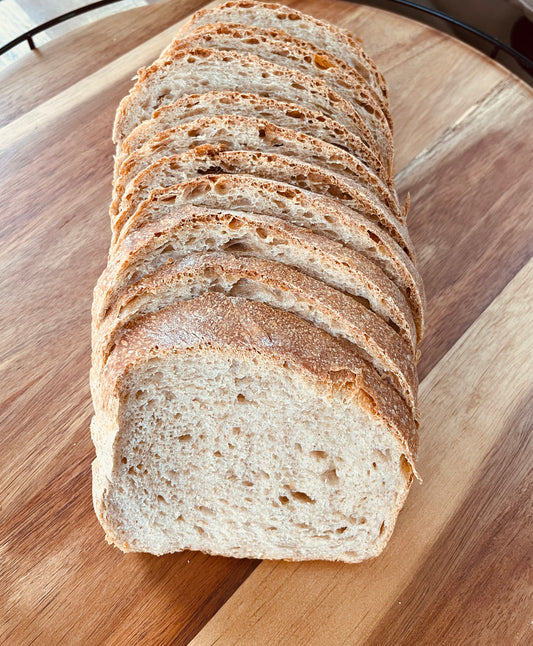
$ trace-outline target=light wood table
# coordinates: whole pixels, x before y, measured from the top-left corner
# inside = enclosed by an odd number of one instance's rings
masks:
[[[91,291],[105,263],[110,236],[107,208],[110,196],[113,152],[110,135],[114,111],[138,67],[153,60],[173,36],[172,25],[201,4],[193,1],[152,6],[106,20],[45,47],[0,76],[0,224],[0,643],[5,644],[169,644],[324,645],[355,644],[465,645],[504,646],[533,643],[532,607],[533,245],[533,98],[531,90],[492,61],[450,37],[398,16],[340,1],[308,0],[290,4],[355,31],[383,70],[391,89],[400,194],[411,193],[410,227],[428,294],[428,329],[420,365],[422,424],[419,468],[425,483],[415,484],[388,548],[380,558],[362,565],[241,561],[189,553],[165,556],[125,555],[107,545],[92,509],[90,465],[94,453],[89,436],[91,409],[88,384]]]

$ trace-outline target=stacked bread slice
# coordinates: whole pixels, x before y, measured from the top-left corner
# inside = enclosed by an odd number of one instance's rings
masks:
[[[416,359],[424,327],[424,292],[402,209],[394,187],[392,127],[385,80],[351,34],[282,5],[237,0],[197,12],[153,65],[140,71],[134,87],[118,108],[114,130],[117,148],[111,209],[112,239],[108,263],[95,289],[93,308],[93,352],[91,383],[95,412],[91,428],[97,456],[93,464],[93,503],[108,540],[124,550],[159,554],[187,549],[239,557],[358,561],[378,555],[387,543],[414,476],[418,440]]]

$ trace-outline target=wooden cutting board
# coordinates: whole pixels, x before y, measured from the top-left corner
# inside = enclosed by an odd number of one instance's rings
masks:
[[[125,555],[107,545],[92,509],[89,374],[91,291],[106,261],[110,233],[107,213],[112,169],[111,127],[115,108],[139,66],[150,62],[171,39],[177,21],[202,4],[190,0],[154,6],[96,24],[36,52],[0,77],[0,223],[0,643],[5,644],[220,644],[508,645],[533,643],[532,573],[533,277],[533,97],[530,89],[496,64],[456,40],[412,21],[368,7],[332,0],[293,1],[291,5],[354,31],[383,70],[391,89],[400,195],[411,193],[410,227],[428,294],[428,327],[420,362],[422,424],[419,468],[425,483],[414,486],[389,546],[379,559],[360,565],[239,561],[190,553],[165,556]]]

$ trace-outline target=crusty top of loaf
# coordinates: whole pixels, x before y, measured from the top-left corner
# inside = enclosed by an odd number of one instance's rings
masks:
[[[356,403],[385,424],[404,446],[406,456],[413,469],[418,447],[418,436],[415,422],[407,405],[394,388],[382,380],[371,366],[361,358],[355,346],[341,339],[335,339],[312,324],[292,314],[260,303],[238,298],[229,299],[217,293],[207,293],[197,299],[179,302],[159,312],[142,317],[121,339],[108,360],[102,378],[104,408],[112,404],[111,400],[120,379],[138,364],[147,361],[152,357],[162,357],[189,350],[230,353],[234,356],[251,356],[279,365],[281,369],[291,368],[299,371],[319,388],[331,393],[341,391],[354,396]]]

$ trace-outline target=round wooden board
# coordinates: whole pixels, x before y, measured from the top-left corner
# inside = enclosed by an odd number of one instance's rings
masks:
[[[340,1],[308,0],[289,4],[354,31],[383,71],[390,86],[397,155],[397,179],[401,195],[411,194],[410,226],[428,296],[428,329],[420,365],[422,424],[419,468],[425,483],[414,486],[390,544],[380,559],[360,565],[239,561],[190,553],[165,556],[125,555],[106,544],[92,508],[90,464],[94,454],[89,435],[91,408],[88,383],[91,291],[105,263],[110,236],[107,208],[111,189],[112,163],[111,125],[117,104],[129,88],[136,68],[153,60],[174,35],[173,24],[202,3],[174,3],[143,9],[134,18],[114,17],[50,45],[3,75],[0,107],[5,121],[0,130],[0,300],[0,446],[1,642],[8,644],[251,644],[353,644],[504,645],[533,643],[531,619],[532,436],[533,318],[533,96],[529,88],[493,62],[458,41],[418,23],[385,12]]]

